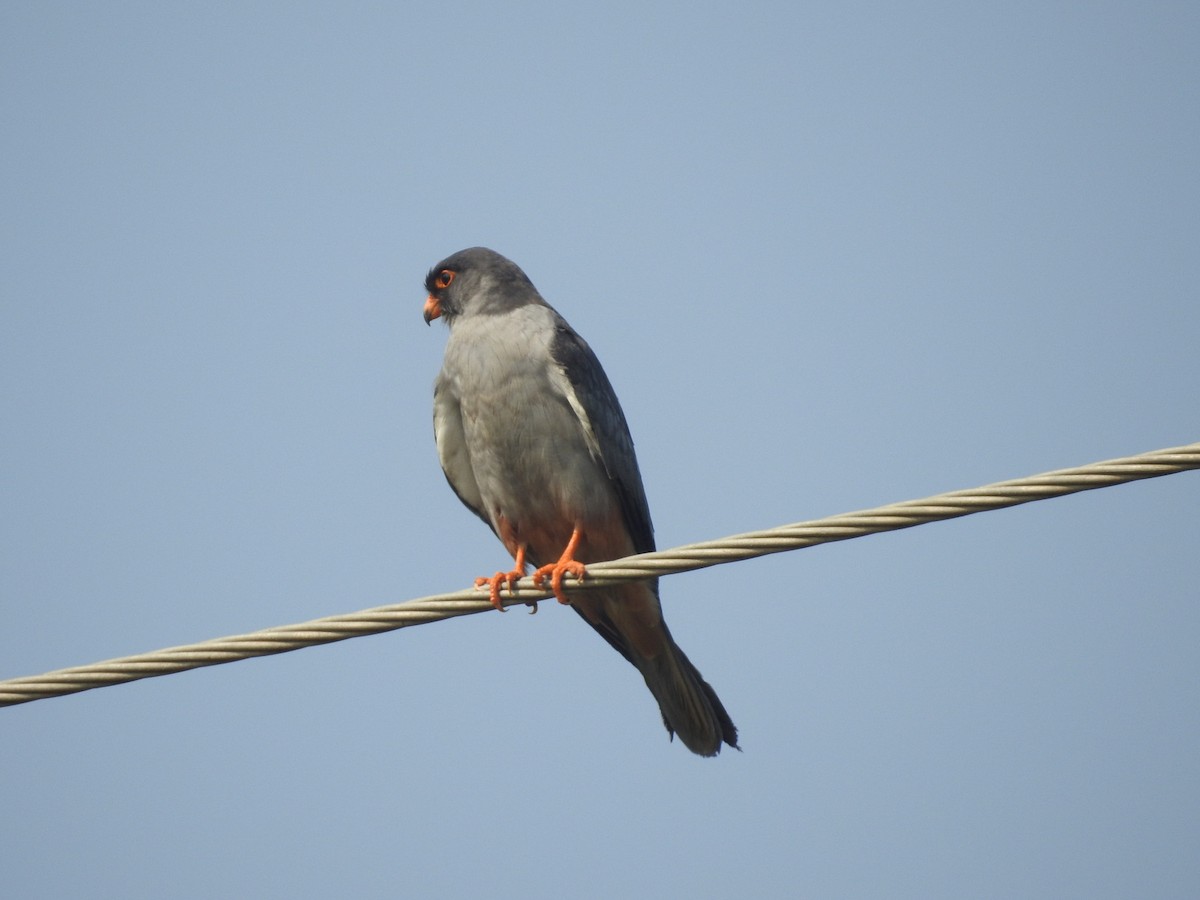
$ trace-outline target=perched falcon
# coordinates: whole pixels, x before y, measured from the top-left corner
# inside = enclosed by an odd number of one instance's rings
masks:
[[[432,268],[426,280],[425,321],[443,318],[450,328],[442,369],[435,382],[434,431],[442,469],[459,499],[490,526],[515,560],[513,569],[476,582],[489,588],[492,602],[500,609],[500,587],[512,585],[532,563],[539,584],[548,579],[559,602],[568,603],[640,672],[659,705],[666,728],[696,754],[715,757],[725,743],[737,749],[737,730],[719,699],[673,639],[662,616],[657,579],[601,589],[575,591],[569,601],[562,586],[565,573],[582,580],[587,564],[655,550],[653,528],[629,429],[610,382],[591,348],[540,295],[524,272],[514,263],[486,247],[458,251]]]

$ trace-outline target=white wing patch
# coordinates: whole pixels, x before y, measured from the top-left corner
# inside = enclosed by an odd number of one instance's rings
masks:
[[[556,365],[551,368],[553,379],[557,388],[566,398],[570,406],[576,415],[583,432],[586,446],[592,458],[603,467],[607,469],[595,431],[584,407],[579,399],[572,383],[560,366]]]

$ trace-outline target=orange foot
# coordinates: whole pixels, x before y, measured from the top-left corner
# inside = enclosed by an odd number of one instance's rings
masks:
[[[569,604],[570,602],[563,592],[562,583],[564,574],[569,573],[579,581],[583,580],[586,574],[586,567],[573,558],[582,536],[580,528],[576,526],[566,547],[557,562],[539,567],[533,574],[533,580],[536,587],[544,587],[545,580],[549,575],[552,591],[560,604]]]
[[[513,570],[506,572],[497,572],[491,577],[478,577],[475,581],[475,588],[489,587],[489,600],[498,611],[507,612],[502,603],[500,595],[501,585],[506,584],[510,595],[515,594],[514,585],[525,573],[525,547],[520,545],[516,553]]]

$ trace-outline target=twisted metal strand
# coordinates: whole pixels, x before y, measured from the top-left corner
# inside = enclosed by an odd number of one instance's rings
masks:
[[[899,503],[589,565],[585,582],[572,584],[572,591],[660,576],[932,522],[1098,488],[1200,468],[1200,443],[1186,445]],[[486,596],[470,589],[349,613],[45,673],[0,681],[0,707],[201,667],[294,650],[490,610],[492,606]],[[553,595],[533,585],[531,576],[517,582],[514,592],[502,598],[503,605],[528,604],[536,611],[536,602]]]

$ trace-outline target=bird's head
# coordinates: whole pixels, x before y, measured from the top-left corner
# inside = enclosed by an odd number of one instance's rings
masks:
[[[545,303],[525,274],[515,263],[492,250],[480,246],[457,252],[436,265],[428,273],[425,284],[428,295],[424,305],[424,319],[428,325],[434,318],[444,318],[451,325],[457,317],[501,313],[529,303]]]

